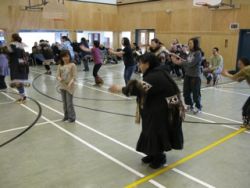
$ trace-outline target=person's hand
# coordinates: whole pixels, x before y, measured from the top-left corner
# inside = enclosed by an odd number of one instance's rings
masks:
[[[62,78],[61,77],[57,77],[58,82],[59,81],[62,81]]]
[[[226,77],[227,75],[228,77],[229,72],[228,74],[228,70],[224,69],[223,69],[221,73],[222,75]]]
[[[110,47],[108,50],[109,53],[112,53],[113,51],[112,47],[111,49]]]
[[[173,63],[179,65],[177,64],[181,64],[183,60],[178,56],[175,54],[171,54],[171,59]]]
[[[114,84],[110,86],[109,91],[113,93],[118,93],[122,91],[122,86],[116,85],[118,84]]]

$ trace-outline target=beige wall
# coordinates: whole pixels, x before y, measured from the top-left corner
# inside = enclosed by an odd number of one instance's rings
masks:
[[[192,0],[163,0],[156,2],[117,6],[88,3],[66,2],[66,6],[69,11],[69,18],[63,22],[59,22],[42,18],[41,12],[35,12],[21,11],[19,6],[10,6],[9,2],[14,0],[1,0],[0,13],[0,29],[5,29],[8,34],[18,31],[20,29],[66,29],[70,31],[72,38],[75,30],[93,30],[114,31],[114,47],[117,47],[119,43],[119,32],[124,31],[131,31],[133,40],[135,29],[155,29],[157,37],[168,47],[173,38],[178,38],[183,43],[187,43],[188,39],[194,36],[201,36],[201,46],[207,56],[210,56],[212,47],[218,46],[225,60],[225,64],[227,68],[233,68],[235,64],[236,56],[238,45],[238,31],[229,31],[229,24],[232,22],[238,22],[241,29],[246,28],[250,28],[250,0],[233,0],[234,3],[241,3],[241,9],[212,11],[205,7],[199,8],[192,6]],[[28,2],[25,0],[16,0],[13,2]],[[225,48],[225,40],[228,40],[228,46]],[[169,14],[165,10],[170,10]]]
[[[237,4],[241,4],[241,8],[233,10],[220,10],[214,11],[210,10],[206,7],[197,8],[192,5],[192,0],[161,0],[163,1],[141,4],[137,4],[121,6],[118,7],[120,25],[120,30],[129,30],[133,31],[137,28],[149,29],[154,28],[156,31],[156,37],[160,39],[169,48],[170,43],[174,38],[178,38],[181,43],[187,43],[188,39],[195,36],[201,36],[201,46],[208,58],[211,54],[211,49],[215,46],[219,47],[220,51],[224,58],[226,68],[234,68],[237,54],[238,44],[238,38],[239,34],[238,31],[233,31],[229,30],[229,24],[232,22],[238,22],[241,29],[250,28],[250,0],[234,0],[233,2]],[[228,47],[225,46],[225,40],[228,40]]]
[[[17,3],[16,5],[9,3],[13,0],[1,0],[0,13],[0,27],[6,30],[8,34],[15,32],[21,29],[66,29],[73,33],[76,30],[92,30],[113,31],[117,31],[117,7],[112,5],[107,5],[88,3],[82,3],[72,2],[66,1],[65,5],[69,11],[69,17],[64,21],[56,21],[48,19],[44,19],[41,12],[21,11],[21,7],[18,3],[23,1],[25,0],[15,0]]]

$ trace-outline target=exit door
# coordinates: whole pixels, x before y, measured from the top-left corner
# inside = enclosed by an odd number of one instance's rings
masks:
[[[241,57],[248,57],[246,58],[250,59],[250,29],[243,29],[245,30],[240,30],[240,35],[238,49],[238,53],[237,58],[239,59]],[[236,66],[237,68],[237,65]]]

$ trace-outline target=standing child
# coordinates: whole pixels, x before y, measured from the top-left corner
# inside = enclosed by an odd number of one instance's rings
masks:
[[[70,53],[68,50],[62,50],[60,54],[60,64],[58,65],[57,74],[57,79],[60,83],[60,87],[62,98],[63,104],[64,116],[63,121],[64,121],[68,120],[70,123],[75,122],[76,117],[73,102],[73,94],[75,89],[74,82],[76,79],[77,70],[75,64],[71,62]]]
[[[98,71],[99,71],[102,65],[102,61],[103,62],[101,50],[99,49],[100,45],[99,41],[95,41],[93,42],[94,46],[92,49],[89,49],[82,45],[80,47],[83,51],[87,52],[91,52],[93,59],[95,64],[93,70],[93,77],[94,75],[96,85],[102,85],[103,83],[103,82],[102,78],[98,75]]]
[[[2,89],[6,89],[7,87],[6,83],[5,82],[5,75],[6,77],[9,73],[8,62],[7,54],[8,52],[7,47],[0,47],[0,90]]]

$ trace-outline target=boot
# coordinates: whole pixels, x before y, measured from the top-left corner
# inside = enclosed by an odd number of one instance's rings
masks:
[[[148,155],[144,157],[140,160],[144,163],[147,164],[152,162],[153,160],[153,156],[152,155]]]
[[[150,164],[149,166],[153,169],[157,169],[163,166],[166,162],[166,155],[163,153],[153,156],[153,160]]]

